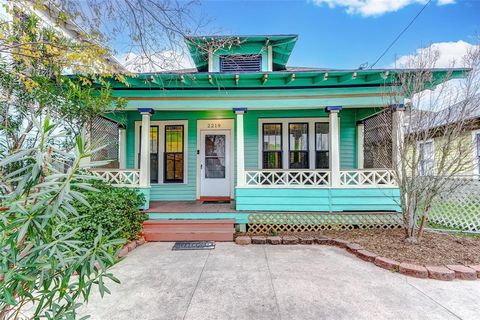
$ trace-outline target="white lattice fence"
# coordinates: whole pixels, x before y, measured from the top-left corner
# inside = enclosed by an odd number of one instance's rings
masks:
[[[327,213],[323,214],[311,213],[253,213],[248,215],[248,233],[254,235],[259,235],[270,234],[273,232],[281,233],[286,232],[290,233],[317,232],[325,230],[342,230],[365,229],[389,229],[400,228],[402,224],[402,215],[398,213],[385,213]]]
[[[428,222],[435,227],[437,226],[442,228],[455,229],[471,232],[480,232],[480,182],[479,177],[474,177],[470,178],[460,178],[453,181],[445,181],[447,191],[443,192],[434,202],[429,215]],[[455,188],[448,188],[450,184],[455,184]]]

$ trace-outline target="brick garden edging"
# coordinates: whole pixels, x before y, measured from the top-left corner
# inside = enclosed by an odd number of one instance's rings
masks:
[[[118,255],[118,258],[122,258],[126,256],[127,254],[135,249],[139,246],[140,246],[146,243],[145,238],[143,237],[140,237],[140,238],[129,242],[126,244],[124,246],[120,251]]]
[[[404,262],[399,262],[385,257],[381,257],[374,253],[364,249],[361,245],[340,239],[334,239],[322,236],[290,236],[239,236],[235,238],[235,243],[239,245],[260,244],[280,245],[281,244],[287,245],[308,244],[331,245],[345,249],[350,253],[367,262],[371,262],[378,267],[394,272],[398,272],[404,275],[419,278],[427,278],[439,280],[450,281],[454,279],[465,280],[475,280],[480,278],[480,265],[473,265],[469,266],[459,265],[444,265],[440,266],[428,265],[420,265]]]

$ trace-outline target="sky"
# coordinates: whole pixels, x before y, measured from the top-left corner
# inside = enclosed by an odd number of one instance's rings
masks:
[[[224,1],[211,0],[202,2],[201,10],[213,20],[209,26],[222,34],[298,34],[299,38],[287,65],[296,66],[339,68],[356,68],[365,63],[371,64],[376,60],[392,41],[423,7],[427,0],[323,0],[269,1]],[[452,57],[459,56],[472,44],[478,44],[480,32],[480,1],[460,0],[432,0],[418,18],[375,67],[391,67],[397,59],[413,54],[420,48],[435,44],[444,54],[444,64]]]

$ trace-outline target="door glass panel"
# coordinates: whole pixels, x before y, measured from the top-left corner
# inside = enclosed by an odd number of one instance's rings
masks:
[[[215,179],[216,178],[225,178],[225,143],[226,139],[225,135],[205,135],[205,178]]]

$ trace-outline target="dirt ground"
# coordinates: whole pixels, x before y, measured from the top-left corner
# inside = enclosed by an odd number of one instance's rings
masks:
[[[460,264],[469,265],[480,264],[480,237],[468,237],[436,232],[425,232],[422,241],[418,244],[410,244],[405,242],[405,232],[401,229],[393,230],[360,230],[338,231],[325,231],[314,234],[334,238],[338,238],[359,244],[366,249],[378,255],[393,259],[400,262],[408,262],[425,265]]]

